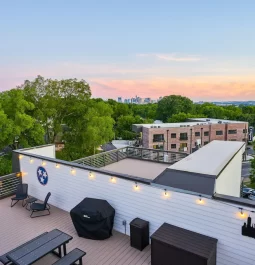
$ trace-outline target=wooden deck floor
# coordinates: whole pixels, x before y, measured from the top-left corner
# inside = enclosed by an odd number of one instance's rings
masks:
[[[107,240],[101,241],[96,241],[78,237],[71,220],[69,213],[52,206],[51,209],[51,215],[39,218],[32,219],[29,217],[30,213],[21,206],[21,202],[16,205],[12,208],[10,206],[10,198],[7,198],[0,200],[0,255],[1,255],[42,233],[57,228],[74,237],[67,246],[67,251],[71,250],[76,247],[77,247],[85,251],[88,254],[83,258],[84,264],[91,265],[98,265],[102,264],[107,265],[143,265],[151,263],[151,255],[150,246],[146,247],[142,252],[130,247],[130,237],[113,230],[113,236]],[[34,264],[39,265],[46,265],[51,264],[57,260],[56,256],[50,254]]]

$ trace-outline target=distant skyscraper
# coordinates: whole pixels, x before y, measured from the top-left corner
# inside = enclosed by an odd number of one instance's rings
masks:
[[[118,102],[121,103],[122,103],[122,97],[118,97]]]

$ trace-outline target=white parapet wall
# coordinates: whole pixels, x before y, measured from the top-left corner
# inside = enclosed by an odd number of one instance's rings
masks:
[[[241,227],[250,215],[255,222],[255,214],[250,212],[252,208],[244,207],[244,216],[241,215],[237,205],[222,202],[207,198],[203,198],[201,203],[196,195],[187,194],[171,191],[167,191],[167,196],[165,196],[165,191],[157,187],[139,183],[136,189],[135,182],[121,178],[115,178],[111,179],[111,176],[102,173],[92,172],[88,170],[77,167],[71,167],[63,164],[45,160],[44,168],[47,172],[48,182],[45,186],[38,181],[37,174],[38,170],[42,165],[42,158],[33,158],[32,162],[29,155],[24,153],[19,162],[23,173],[23,182],[29,184],[29,194],[43,200],[48,192],[52,193],[49,203],[64,210],[69,211],[77,204],[86,197],[98,198],[107,200],[116,210],[114,225],[114,230],[124,233],[126,228],[121,224],[124,219],[128,225],[126,231],[129,235],[129,224],[134,218],[138,217],[149,221],[150,227],[150,235],[165,222],[218,239],[217,252],[217,265],[255,265],[255,239],[247,237],[241,235]]]
[[[219,194],[223,194],[231,196],[240,197],[241,177],[242,164],[242,160],[243,154],[245,150],[245,145],[244,148],[240,149],[241,150],[237,153],[235,155],[222,171],[217,178],[215,184],[215,192]]]
[[[27,153],[29,153],[42,156],[53,158],[57,158],[56,157],[55,145],[48,145],[44,146],[41,146],[29,149],[27,149],[23,150]]]

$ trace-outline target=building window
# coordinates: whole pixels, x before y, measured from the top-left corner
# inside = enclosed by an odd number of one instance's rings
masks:
[[[247,129],[243,129],[243,133],[247,133]]]
[[[216,135],[223,135],[223,131],[216,131]]]
[[[204,136],[209,136],[209,131],[205,131],[204,134]]]
[[[195,132],[195,136],[200,136],[200,132]]]
[[[171,144],[171,149],[176,149],[176,144]]]
[[[205,140],[204,145],[206,145],[210,142],[206,141]]]
[[[171,133],[171,138],[176,138],[176,133]]]
[[[180,140],[188,140],[188,136],[187,133],[180,133]]]
[[[228,134],[237,134],[237,130],[228,130]]]
[[[163,150],[163,145],[153,145],[153,149],[156,149]]]
[[[154,134],[153,137],[153,142],[160,142],[164,141],[164,135],[162,134]]]
[[[181,143],[180,146],[179,151],[184,152],[188,151],[187,143]]]

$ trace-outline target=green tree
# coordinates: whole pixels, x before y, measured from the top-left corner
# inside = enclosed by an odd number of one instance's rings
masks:
[[[62,133],[62,126],[64,122],[65,118],[71,115],[80,109],[80,105],[85,104],[89,99],[91,95],[89,84],[83,80],[71,79],[54,80],[50,79],[46,79],[39,75],[35,80],[31,81],[26,80],[23,85],[19,87],[24,90],[25,98],[28,101],[34,104],[35,108],[30,111],[30,115],[38,120],[42,125],[45,130],[46,134],[46,139],[48,143],[54,143],[56,138],[59,133]]]
[[[178,95],[171,95],[163,98],[163,99],[159,101],[157,111],[157,118],[165,122],[171,117],[173,116],[171,115],[177,114],[181,112],[186,113],[192,113],[193,111],[193,102],[189,99],[187,97],[183,97]]]
[[[144,121],[140,116],[136,116],[129,115],[125,116],[120,116],[117,121],[116,132],[116,137],[119,138],[127,140],[131,140],[135,139],[137,135],[136,133],[132,131],[132,124],[139,124],[144,123]]]
[[[44,131],[42,127],[35,118],[31,117],[28,113],[34,109],[34,104],[30,102],[25,99],[23,90],[17,89],[14,89],[0,93],[0,128],[1,132],[0,137],[0,147],[3,147],[7,145],[14,145],[15,138],[18,138],[21,146],[25,147],[43,144],[44,142]]]
[[[111,107],[107,103],[101,102],[96,102],[93,100],[89,100],[87,105],[81,105],[74,111],[69,115],[65,117],[64,121],[68,128],[68,130],[63,134],[63,138],[65,142],[65,147],[60,155],[63,159],[63,157],[67,160],[73,160],[90,155],[94,154],[99,146],[104,143],[108,142],[113,139],[114,135],[113,129],[114,121],[112,117],[113,112]]]
[[[167,122],[171,123],[184,122],[188,120],[186,119],[193,118],[199,118],[199,115],[198,115],[187,113],[186,113],[181,112],[177,114],[173,114],[172,117],[167,120]]]
[[[6,175],[11,173],[12,171],[12,167],[11,154],[7,154],[9,155],[1,156],[0,157],[0,176]]]

